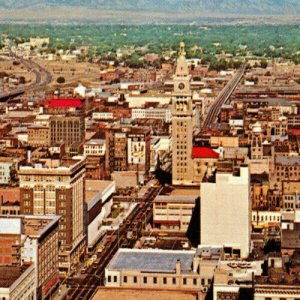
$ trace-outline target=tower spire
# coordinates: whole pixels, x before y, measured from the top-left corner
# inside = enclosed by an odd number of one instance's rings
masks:
[[[180,43],[179,56],[180,58],[181,56],[184,57],[186,56],[185,48],[185,44],[186,43],[182,42]]]

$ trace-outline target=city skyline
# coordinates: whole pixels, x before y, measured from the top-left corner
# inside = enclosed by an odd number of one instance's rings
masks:
[[[0,49],[0,300],[83,300],[144,300],[300,300],[300,46],[298,4],[293,0],[268,0],[262,4],[257,1],[220,0],[204,1],[101,1],[31,1],[0,1]]]

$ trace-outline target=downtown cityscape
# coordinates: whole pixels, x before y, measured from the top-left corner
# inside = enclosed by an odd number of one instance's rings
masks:
[[[169,300],[300,300],[300,51],[299,22],[300,6],[291,0],[271,1],[272,14],[266,13],[257,1],[222,0],[218,1],[177,1],[126,1],[122,3],[97,1],[89,6],[52,1],[34,1],[30,7],[26,1],[0,1],[0,300],[74,300],[78,299]],[[216,15],[197,17],[199,7],[207,13],[216,9]],[[102,20],[97,22],[98,4],[103,5]],[[58,15],[68,10],[71,14]]]

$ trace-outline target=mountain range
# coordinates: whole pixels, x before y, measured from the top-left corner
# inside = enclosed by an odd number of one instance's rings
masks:
[[[95,9],[103,11],[133,12],[170,13],[188,13],[199,14],[203,17],[206,13],[213,14],[248,15],[296,15],[300,14],[300,0],[0,0],[0,9],[5,10],[18,10],[25,9],[34,11],[36,9],[70,7],[73,9]]]

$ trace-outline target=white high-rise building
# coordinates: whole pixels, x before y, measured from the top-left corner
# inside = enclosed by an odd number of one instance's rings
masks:
[[[217,171],[215,180],[212,182],[202,182],[201,187],[200,224],[200,243],[203,245],[224,245],[231,255],[241,256],[243,258],[248,256],[250,249],[251,212],[250,187],[249,171],[248,167],[240,167],[239,172],[223,173]]]

